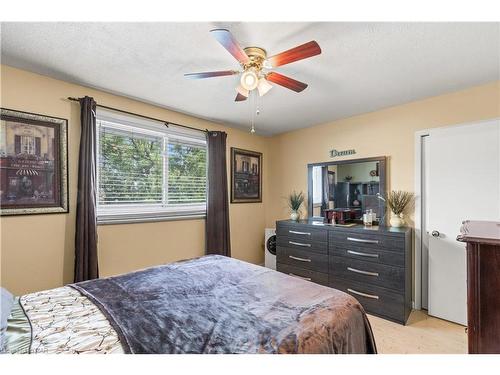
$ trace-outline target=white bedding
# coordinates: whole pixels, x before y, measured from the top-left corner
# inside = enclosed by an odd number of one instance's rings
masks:
[[[105,317],[95,305],[73,288],[69,287],[61,287],[54,289],[28,294],[21,297],[20,301],[31,322],[33,335],[31,347],[31,353],[69,353],[73,354],[94,353],[124,353],[116,332]]]

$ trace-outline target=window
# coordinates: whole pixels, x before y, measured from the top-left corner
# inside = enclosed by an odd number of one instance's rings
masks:
[[[41,137],[36,137],[29,135],[14,135],[15,149],[15,153],[17,154],[21,153],[24,154],[40,156],[41,142]]]
[[[23,135],[21,137],[21,149],[23,154],[30,154],[34,155],[35,153],[35,138],[31,136],[27,136]]]
[[[313,166],[312,174],[313,182],[313,204],[321,204],[323,200],[322,193],[323,195],[322,186],[323,188],[322,175],[322,167],[320,166]]]
[[[206,163],[207,153],[204,133],[185,129],[172,125],[167,128],[162,124],[130,116],[120,115],[106,111],[98,110],[97,117],[98,139],[98,202],[97,206],[98,222],[104,223],[164,220],[170,218],[179,218],[205,215],[206,187]]]

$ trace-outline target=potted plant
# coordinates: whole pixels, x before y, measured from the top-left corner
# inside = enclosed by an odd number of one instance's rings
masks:
[[[388,193],[385,199],[380,195],[378,194],[378,198],[385,201],[390,209],[392,213],[390,220],[390,225],[393,227],[400,227],[404,225],[404,212],[407,207],[413,199],[413,193],[398,190],[396,191],[393,190]]]
[[[288,201],[288,205],[291,211],[290,218],[292,220],[296,221],[299,219],[300,215],[299,211],[304,201],[304,196],[302,191],[298,193],[294,191],[294,192],[290,194],[287,200]]]

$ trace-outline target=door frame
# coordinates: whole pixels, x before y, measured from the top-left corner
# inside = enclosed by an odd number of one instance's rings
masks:
[[[500,121],[499,117],[492,117],[494,118],[463,123],[442,126],[416,131],[414,141],[414,175],[415,179],[414,188],[414,261],[414,298],[413,307],[418,310],[422,310],[422,241],[423,237],[422,232],[422,213],[424,208],[422,205],[422,197],[423,185],[422,177],[423,163],[422,154],[423,138],[430,136],[432,132],[439,129],[460,127],[464,126],[477,125],[494,121]]]
[[[414,196],[414,250],[415,254],[414,263],[414,309],[421,310],[422,308],[422,215],[422,209],[423,211],[422,200],[423,182],[422,177],[423,163],[424,161],[422,157],[423,138],[430,135],[430,129],[418,131],[415,132],[415,159],[414,170],[415,175]]]

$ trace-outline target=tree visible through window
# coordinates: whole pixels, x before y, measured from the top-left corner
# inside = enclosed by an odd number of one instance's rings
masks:
[[[98,120],[99,133],[98,172],[99,183],[98,202],[98,212],[107,212],[114,209],[126,214],[134,213],[137,209],[141,211],[174,211],[178,208],[186,210],[190,207],[204,208],[206,196],[206,145],[203,139],[158,132],[131,126],[127,126]]]
[[[100,159],[99,204],[149,203],[161,203],[163,199],[163,175],[162,138],[158,137],[148,137],[137,133],[118,131],[101,125],[100,134]]]
[[[169,165],[168,172],[168,202],[172,204],[197,203],[201,203],[205,202],[206,188],[206,148],[194,145],[184,144],[172,141],[168,145]]]

